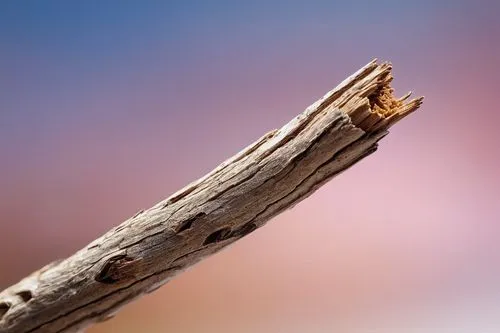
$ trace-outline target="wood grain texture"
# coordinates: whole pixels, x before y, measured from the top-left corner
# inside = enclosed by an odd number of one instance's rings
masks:
[[[0,333],[49,332],[72,332],[81,330],[93,323],[111,318],[118,309],[131,301],[155,290],[181,271],[259,228],[272,218],[307,197],[326,182],[376,150],[378,141],[387,134],[390,126],[420,106],[422,98],[407,102],[408,95],[398,100],[393,97],[391,85],[391,64],[372,61],[332,90],[279,130],[271,131],[202,178],[192,183],[149,209],[140,212],[94,241],[67,259],[53,263],[37,271],[0,293]]]

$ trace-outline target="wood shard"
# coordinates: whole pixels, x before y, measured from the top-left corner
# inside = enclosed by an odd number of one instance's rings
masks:
[[[390,85],[392,64],[372,61],[345,80],[280,129],[271,131],[233,157],[225,161],[211,172],[148,209],[138,213],[68,258],[46,266],[0,293],[0,333],[76,332],[96,323],[110,318],[124,305],[158,288],[179,272],[265,225],[272,218],[306,198],[329,180],[376,150],[380,139],[384,137],[391,126],[420,107],[423,98],[409,99],[409,94],[397,99]]]

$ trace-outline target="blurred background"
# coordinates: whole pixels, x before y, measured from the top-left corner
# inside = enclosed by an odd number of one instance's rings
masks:
[[[91,328],[88,332],[177,332],[181,333],[268,332],[416,332],[458,332],[491,333],[500,331],[500,140],[498,103],[500,44],[499,1],[255,1],[0,1],[0,290],[52,260],[68,256],[139,210],[150,206],[205,173],[268,131],[281,126],[354,71],[375,57],[394,63],[395,86],[398,96],[409,90],[426,97],[423,108],[397,125],[381,143],[378,151],[329,183],[308,199],[234,245],[175,278],[162,289],[124,308],[115,319]]]

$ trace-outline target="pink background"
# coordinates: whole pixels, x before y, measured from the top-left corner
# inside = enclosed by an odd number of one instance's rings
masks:
[[[457,332],[492,333],[500,331],[500,176],[500,115],[498,106],[500,43],[499,3],[494,1],[428,1],[329,2],[325,1],[230,3],[226,1],[200,2],[111,1],[75,3],[52,1],[2,1],[0,10],[0,290],[48,262],[69,255],[137,211],[150,206],[204,174],[267,131],[280,126],[373,57],[393,61],[397,95],[411,89],[426,98],[422,109],[393,128],[376,153],[320,189],[316,194],[231,247],[192,268],[155,293],[125,308],[115,319],[97,326],[89,332],[218,332]]]

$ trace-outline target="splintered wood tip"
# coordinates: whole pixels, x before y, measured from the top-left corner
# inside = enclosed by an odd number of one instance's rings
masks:
[[[391,71],[393,66],[387,62],[377,64],[375,60],[364,67],[362,72],[351,82],[351,87],[345,93],[349,96],[338,106],[348,113],[353,124],[367,132],[374,132],[387,129],[401,119],[418,109],[422,103],[424,97],[420,97],[410,100],[411,92],[410,92],[399,98],[394,97],[394,90],[390,85],[393,79]]]

